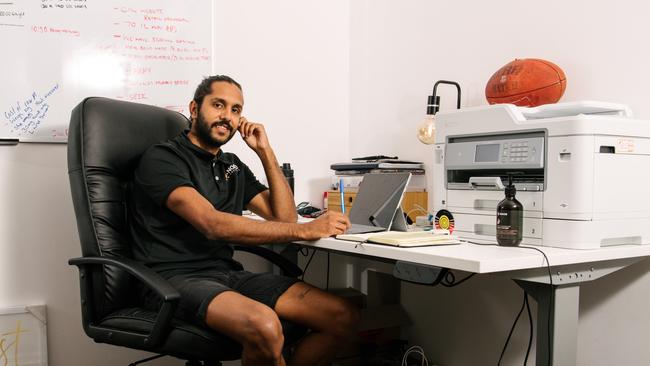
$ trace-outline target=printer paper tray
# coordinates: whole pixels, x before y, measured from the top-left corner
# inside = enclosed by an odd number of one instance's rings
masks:
[[[454,215],[455,223],[455,230],[460,232],[471,233],[477,235],[481,235],[490,236],[494,238],[496,234],[496,214],[490,215],[483,215],[455,213]],[[538,218],[532,218],[524,217],[523,224],[523,235],[525,238],[542,239],[542,219]]]
[[[447,190],[447,207],[452,213],[457,212],[494,215],[498,204],[504,197],[503,191],[487,191]],[[525,217],[531,217],[542,218],[542,206],[543,192],[518,192],[516,196],[517,200],[524,206]]]

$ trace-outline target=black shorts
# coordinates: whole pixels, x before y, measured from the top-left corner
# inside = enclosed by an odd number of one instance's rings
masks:
[[[215,297],[225,291],[234,291],[254,300],[262,303],[273,309],[278,299],[287,289],[301,280],[295,278],[267,273],[253,273],[242,270],[216,269],[202,269],[183,271],[177,271],[173,274],[162,274],[168,281],[181,295],[175,315],[180,318],[197,325],[206,326],[205,319],[208,306]],[[152,309],[157,309],[161,301],[157,295],[150,291],[145,291],[144,297],[145,307]]]

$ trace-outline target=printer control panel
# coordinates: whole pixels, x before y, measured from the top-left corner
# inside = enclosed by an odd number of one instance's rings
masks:
[[[539,169],[544,167],[544,136],[524,136],[510,135],[499,139],[492,136],[486,140],[478,137],[455,139],[447,143],[445,163],[446,169],[505,169],[509,168],[526,169]]]
[[[529,160],[533,157],[536,152],[536,148],[533,146],[531,146],[529,151],[529,145],[528,141],[524,140],[525,141],[509,142],[504,142],[502,145],[501,163],[512,162],[525,162]]]

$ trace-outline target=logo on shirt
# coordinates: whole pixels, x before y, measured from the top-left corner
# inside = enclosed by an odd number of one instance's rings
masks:
[[[225,178],[227,182],[231,176],[237,174],[240,170],[238,166],[234,164],[232,164],[226,169],[225,174]]]

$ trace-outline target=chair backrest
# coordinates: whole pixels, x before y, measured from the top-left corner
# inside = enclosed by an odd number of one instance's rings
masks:
[[[68,168],[72,197],[83,256],[132,257],[131,240],[128,233],[126,209],[126,190],[140,157],[147,148],[154,144],[176,136],[189,126],[189,122],[183,114],[157,107],[98,97],[85,99],[73,109],[70,122],[68,144]],[[126,273],[118,269],[104,266],[99,275],[93,273],[94,288],[103,290],[93,294],[96,315],[102,316],[116,309],[133,304],[133,282]]]

